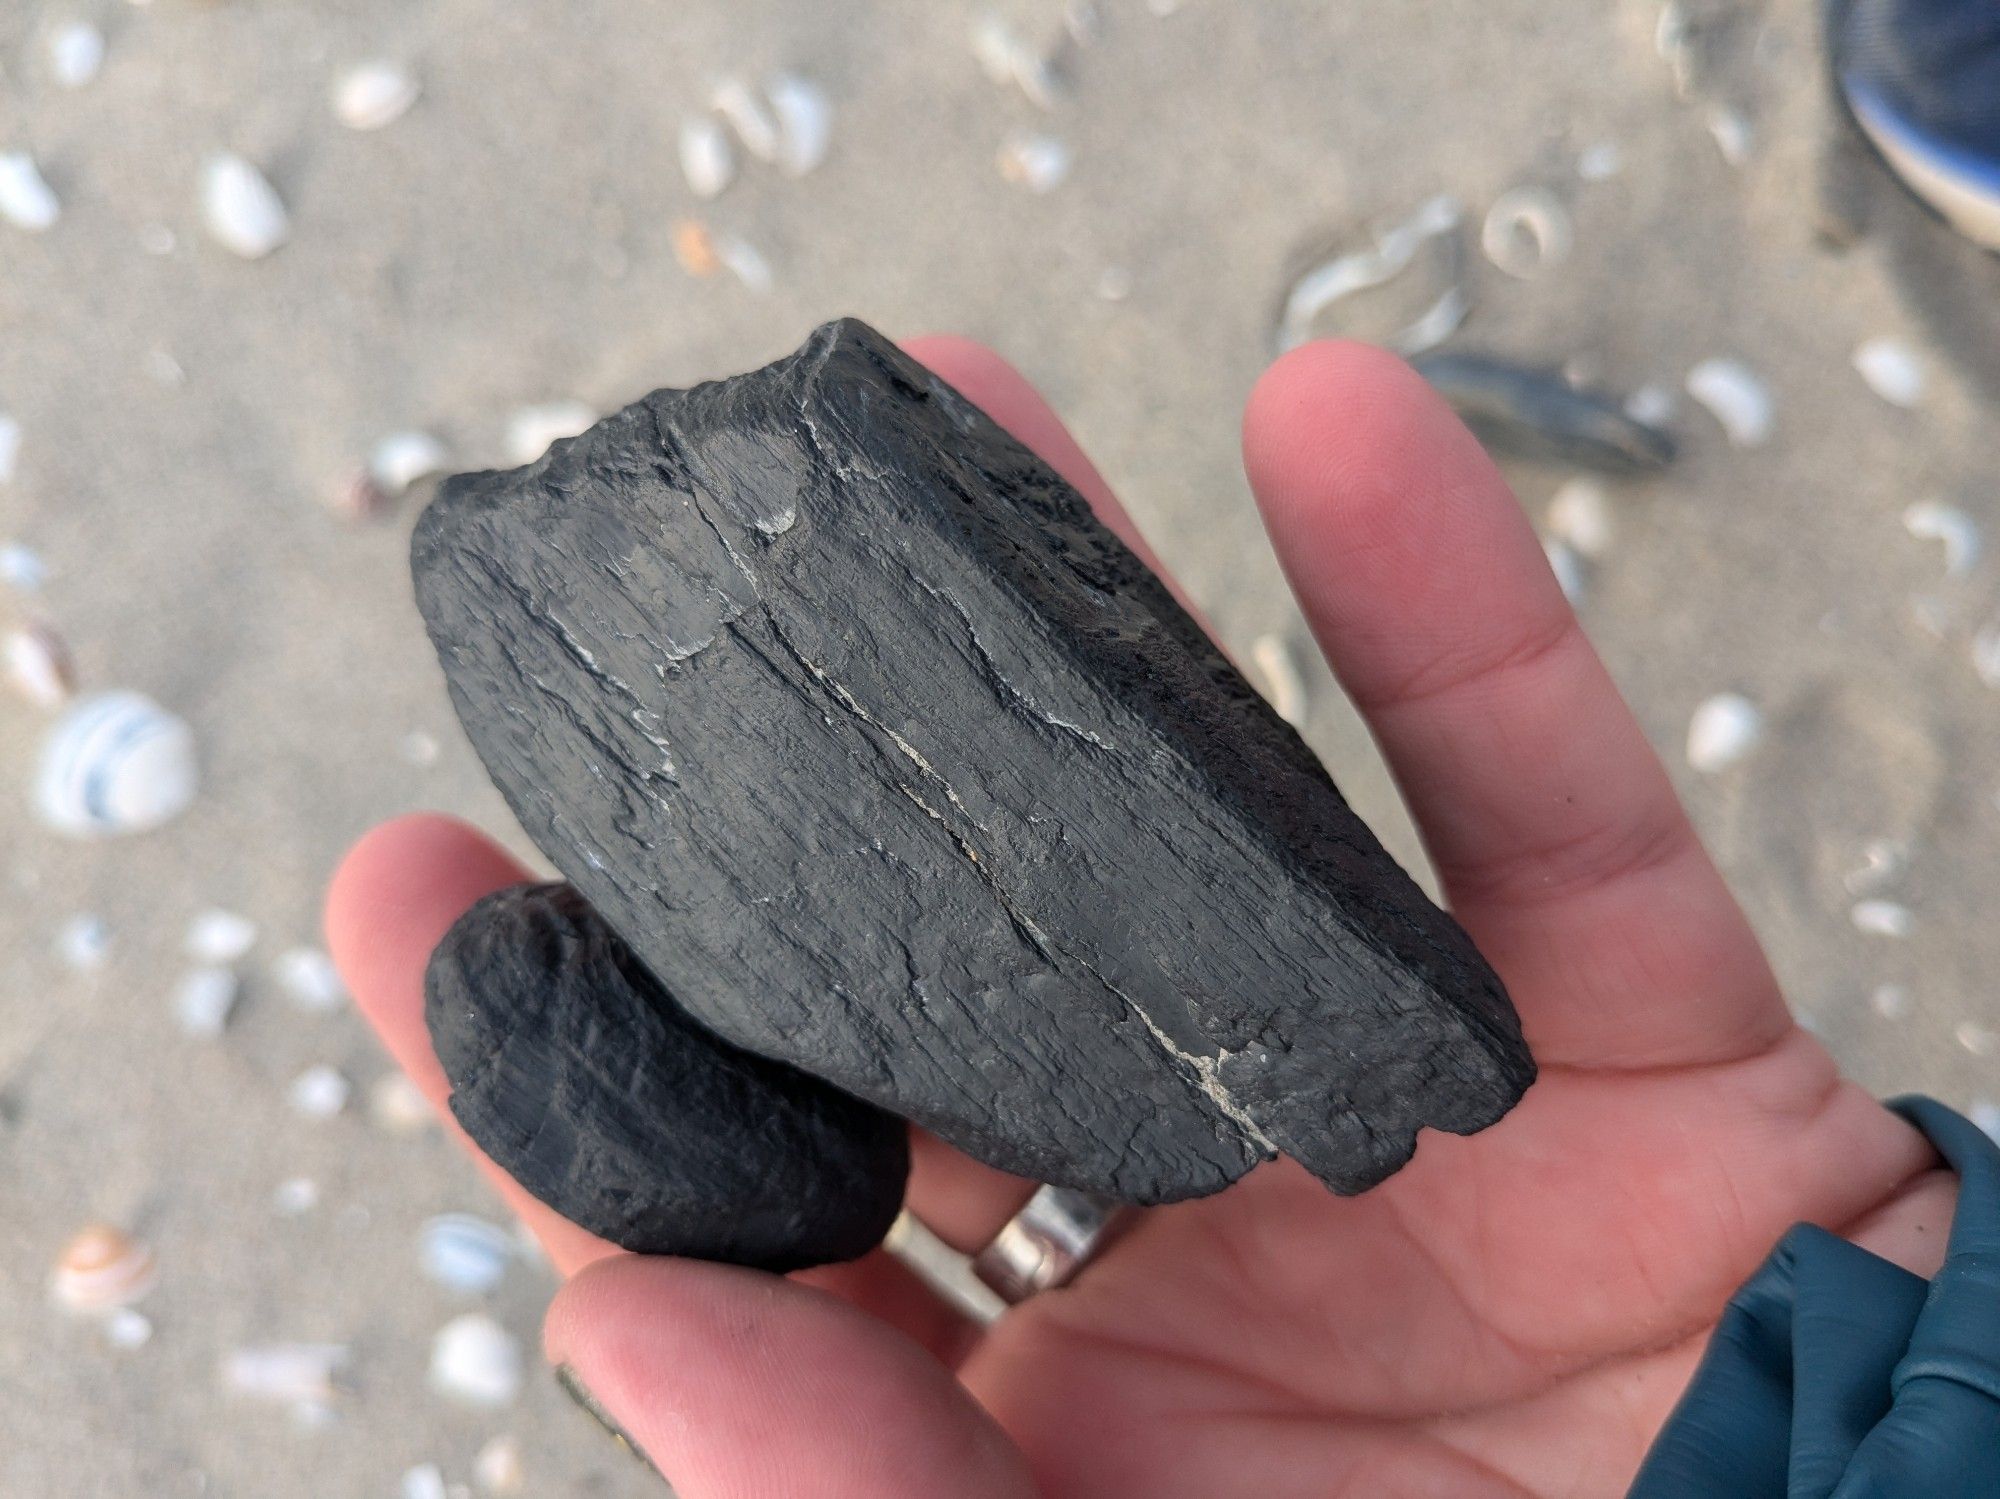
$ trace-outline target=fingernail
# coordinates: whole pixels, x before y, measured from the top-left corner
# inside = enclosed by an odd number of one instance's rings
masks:
[[[556,1381],[569,1397],[627,1452],[664,1481],[664,1476],[647,1455],[589,1390],[571,1366],[565,1364],[556,1366],[554,1373]]]

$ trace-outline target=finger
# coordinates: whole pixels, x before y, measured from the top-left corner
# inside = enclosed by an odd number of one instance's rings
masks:
[[[774,1499],[806,1493],[831,1499],[923,1499],[947,1494],[974,1499],[1032,1499],[1033,1489],[1020,1454],[951,1375],[914,1343],[834,1297],[775,1277],[689,1261],[624,1257],[594,1265],[559,1291],[547,1317],[545,1349],[685,1499]]]
[[[1284,357],[1259,382],[1245,415],[1245,464],[1292,586],[1336,672],[1366,718],[1404,792],[1457,915],[1514,991],[1531,1044],[1545,1064],[1637,1067],[1726,1060],[1754,1054],[1783,1036],[1790,1022],[1758,943],[1688,824],[1664,772],[1557,587],[1534,532],[1490,460],[1442,401],[1399,359],[1356,344],[1315,343]]]

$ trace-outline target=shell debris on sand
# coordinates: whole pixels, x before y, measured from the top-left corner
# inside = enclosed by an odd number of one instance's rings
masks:
[[[831,148],[833,112],[830,98],[817,83],[796,73],[785,72],[772,75],[766,82],[766,92],[779,129],[778,166],[794,178],[806,176],[823,164]]]
[[[222,1361],[221,1374],[225,1390],[245,1399],[311,1409],[329,1407],[341,1392],[335,1378],[349,1363],[352,1355],[346,1345],[319,1343],[277,1343],[240,1347],[229,1352]]]
[[[389,434],[378,441],[370,453],[367,467],[369,475],[388,498],[400,498],[415,485],[446,470],[451,462],[448,450],[438,438],[419,429]]]
[[[247,261],[264,258],[286,243],[290,236],[289,213],[275,188],[258,168],[240,155],[224,152],[210,155],[202,166],[200,199],[204,224],[212,238],[225,249]]]
[[[11,482],[16,472],[22,439],[22,429],[19,421],[6,413],[0,411],[0,484]]]
[[[721,195],[734,182],[737,172],[735,152],[725,129],[711,115],[689,115],[680,126],[677,151],[680,168],[689,188],[700,200],[711,200]]]
[[[419,1264],[426,1278],[446,1289],[463,1295],[484,1295],[499,1286],[513,1257],[513,1240],[506,1230],[471,1214],[451,1213],[432,1217],[422,1225],[419,1235]]]
[[[48,36],[47,53],[50,75],[58,85],[67,89],[78,89],[86,86],[97,77],[102,67],[106,50],[104,35],[97,27],[83,20],[72,20],[57,25]]]
[[[272,975],[278,986],[298,1009],[315,1013],[325,1013],[340,1008],[348,998],[347,989],[332,959],[323,949],[302,946],[289,949],[279,955],[272,965]]]
[[[76,679],[72,658],[65,640],[46,622],[32,621],[8,630],[0,644],[7,681],[20,697],[37,707],[48,710],[58,709],[74,695]]]
[[[2000,1045],[2000,1033],[1988,1026],[1968,1020],[1955,1027],[1954,1038],[1962,1049],[1975,1056],[1984,1057],[1992,1055]]]
[[[723,235],[715,238],[714,249],[718,261],[745,287],[753,293],[764,294],[772,288],[775,278],[769,261],[760,250],[746,240],[734,235]]]
[[[1502,194],[1492,205],[1481,229],[1481,246],[1488,259],[1503,272],[1518,279],[1531,279],[1565,262],[1573,249],[1574,229],[1568,210],[1552,192],[1540,187],[1520,187]]]
[[[146,1345],[152,1338],[154,1330],[151,1320],[133,1308],[121,1306],[103,1319],[103,1332],[106,1342],[114,1349],[127,1352],[136,1350]]]
[[[1902,518],[1905,529],[1914,539],[1939,542],[1943,546],[1947,576],[1962,576],[1976,566],[1983,552],[1983,538],[1979,524],[1963,510],[1940,501],[1930,500],[1916,503],[1906,509]]]
[[[766,98],[740,76],[730,76],[717,83],[711,93],[710,105],[733,130],[746,151],[758,160],[773,164],[779,160],[783,146],[781,127]]]
[[[395,62],[377,59],[352,68],[337,80],[331,95],[331,107],[338,121],[352,131],[367,132],[385,128],[405,115],[420,97],[421,85],[411,72]]]
[[[103,1315],[141,1301],[157,1285],[157,1263],[151,1250],[114,1225],[100,1223],[89,1225],[72,1237],[60,1252],[48,1286],[51,1300],[64,1310],[83,1315]]]
[[[259,933],[255,922],[238,913],[218,908],[210,908],[199,913],[190,922],[184,936],[184,950],[187,956],[205,964],[219,965],[232,963],[246,955],[255,944]]]
[[[1739,693],[1723,693],[1708,698],[1697,707],[1691,718],[1686,743],[1686,757],[1690,767],[1702,774],[1716,774],[1737,764],[1747,757],[1760,741],[1763,733],[1763,715],[1753,702]]]
[[[1407,357],[1426,352],[1454,333],[1471,308],[1463,282],[1461,234],[1465,211],[1457,199],[1441,193],[1423,202],[1407,219],[1371,233],[1368,245],[1318,260],[1303,271],[1289,287],[1278,321],[1276,347],[1282,354],[1318,336],[1320,320],[1337,305],[1364,292],[1389,286],[1418,268],[1421,257],[1423,309],[1386,335],[1371,337]],[[1374,330],[1340,329],[1364,335]]]
[[[1038,195],[1051,192],[1067,180],[1073,163],[1070,148],[1059,138],[1045,134],[1020,133],[1009,137],[1002,145],[995,160],[1002,179]]]
[[[240,980],[227,967],[203,966],[186,973],[174,988],[171,1003],[178,1025],[185,1034],[200,1039],[213,1039],[223,1034],[240,994]]]
[[[1754,129],[1748,118],[1739,111],[1724,107],[1717,107],[1710,111],[1707,118],[1708,129],[1725,163],[1734,168],[1740,168],[1748,163],[1754,151],[1755,139]]]
[[[10,542],[0,546],[0,583],[20,593],[31,594],[39,591],[46,583],[48,570],[40,555],[25,545]],[[12,466],[11,449],[7,447],[4,428],[0,428],[0,454],[6,454],[5,472],[0,472],[0,482],[10,475]]]
[[[41,173],[33,157],[22,151],[0,152],[0,218],[17,228],[30,233],[40,233],[52,228],[62,215],[60,201]]]
[[[504,1434],[491,1439],[480,1448],[474,1459],[473,1469],[476,1482],[481,1492],[498,1497],[519,1493],[525,1484],[525,1466],[519,1441],[513,1436]]]
[[[316,1120],[330,1119],[346,1109],[353,1086],[337,1069],[325,1064],[316,1064],[297,1075],[287,1090],[287,1099],[293,1110],[305,1118]]]
[[[1731,358],[1713,358],[1697,364],[1687,376],[1686,391],[1718,420],[1732,444],[1743,449],[1759,448],[1769,441],[1775,427],[1776,405],[1767,383],[1744,362]]]
[[[400,1483],[400,1499],[448,1499],[449,1492],[441,1470],[435,1463],[426,1463],[409,1468],[403,1473]]]
[[[41,820],[59,832],[78,837],[136,833],[160,827],[185,811],[196,795],[198,776],[193,735],[187,724],[142,694],[123,690],[88,695],[72,705],[52,727],[41,750],[35,785],[35,805]]]
[[[1855,903],[1850,910],[1850,919],[1856,930],[1868,935],[1895,938],[1908,937],[1914,929],[1914,916],[1908,907],[1896,902],[1880,899],[1867,899]]]
[[[1253,641],[1250,652],[1251,660],[1263,682],[1267,699],[1277,715],[1295,728],[1304,728],[1309,709],[1309,700],[1306,685],[1288,642],[1279,634],[1263,634]]]
[[[1546,523],[1551,534],[1590,560],[1601,560],[1609,551],[1614,539],[1615,529],[1610,502],[1603,486],[1592,479],[1576,478],[1566,482],[1550,500],[1546,513]]]
[[[1587,595],[1589,579],[1587,562],[1568,542],[1556,537],[1547,537],[1543,542],[1545,556],[1561,591],[1572,608],[1581,608]]]
[[[492,1318],[480,1313],[469,1313],[453,1319],[440,1329],[433,1340],[428,1377],[429,1386],[437,1393],[464,1404],[495,1409],[510,1404],[518,1395],[522,1377],[522,1356],[519,1342]]]
[[[55,945],[58,956],[67,967],[80,972],[94,971],[103,967],[109,956],[111,941],[108,927],[102,918],[94,914],[85,913],[71,917],[59,928]]]
[[[565,400],[519,407],[508,419],[505,437],[507,459],[517,466],[534,463],[556,442],[579,435],[595,423],[597,414],[585,403],[575,400]]]
[[[1913,409],[1922,402],[1929,384],[1929,365],[1923,355],[1906,341],[1893,337],[1883,336],[1868,339],[1857,347],[1853,356],[1853,365],[1868,387],[1885,402],[1903,409]]]
[[[1065,90],[1063,75],[1053,51],[1033,45],[1004,16],[988,10],[975,23],[971,38],[972,53],[990,82],[999,87],[1015,87],[1033,104],[1045,110],[1057,107]]]

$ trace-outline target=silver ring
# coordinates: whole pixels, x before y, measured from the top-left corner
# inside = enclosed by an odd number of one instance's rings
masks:
[[[1115,1200],[1084,1191],[1044,1185],[972,1261],[973,1274],[1008,1305],[1016,1305],[1034,1295],[1063,1286],[1097,1253],[1123,1207]]]

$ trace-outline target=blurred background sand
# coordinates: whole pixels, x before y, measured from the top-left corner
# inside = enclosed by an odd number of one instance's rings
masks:
[[[0,12],[0,150],[32,150],[65,211],[39,236],[0,225],[0,409],[21,423],[19,470],[0,490],[0,539],[32,547],[51,574],[34,607],[62,628],[86,687],[137,687],[192,722],[204,790],[171,827],[122,841],[71,843],[35,823],[25,795],[46,714],[0,702],[0,891],[0,1494],[396,1495],[413,1466],[468,1486],[483,1442],[515,1438],[533,1495],[640,1495],[650,1481],[565,1403],[532,1355],[548,1272],[523,1262],[484,1300],[448,1293],[417,1273],[418,1225],[447,1209],[499,1215],[492,1195],[438,1133],[388,1129],[367,1104],[387,1065],[353,1011],[304,1013],[270,979],[276,954],[315,941],[319,891],[341,848],[382,816],[441,806],[518,837],[456,730],[410,600],[403,553],[411,507],[356,526],[325,503],[385,433],[428,429],[464,468],[502,462],[510,411],[572,398],[598,408],[777,357],[825,317],[853,312],[896,334],[952,329],[992,342],[1042,386],[1233,650],[1274,632],[1312,658],[1247,496],[1235,448],[1239,405],[1271,351],[1272,317],[1302,251],[1449,191],[1477,218],[1507,188],[1546,185],[1574,216],[1572,258],[1530,282],[1469,259],[1475,309],[1453,345],[1577,367],[1614,388],[1673,387],[1708,357],[1746,360],[1776,397],[1774,438],[1746,452],[1683,398],[1683,461],[1661,480],[1608,486],[1616,533],[1587,578],[1581,612],[1765,937],[1799,1011],[1873,1088],[1924,1088],[1963,1108],[1995,1095],[1992,884],[2000,863],[2000,698],[1974,672],[1971,641],[2000,603],[1990,561],[1947,579],[1941,548],[1905,532],[1905,509],[1931,499],[1994,522],[1996,423],[1939,367],[1914,411],[1878,400],[1850,363],[1863,339],[1915,336],[1868,249],[1834,255],[1814,238],[1811,183],[1823,112],[1808,0],[1703,5],[1722,65],[1687,99],[1655,48],[1658,0],[1307,3],[1303,0],[1107,0],[1052,109],[987,79],[968,38],[989,11],[1041,42],[1064,26],[1055,0],[578,0],[22,1]],[[697,202],[677,168],[676,133],[719,77],[786,68],[816,81],[834,105],[831,156],[800,181],[754,161],[715,203]],[[92,1218],[127,1224],[159,1255],[148,1343],[126,1352],[45,1301],[45,1278],[67,1236]],[[350,1344],[349,1387],[321,1425],[227,1396],[216,1371],[232,1347],[290,1339]],[[183,1035],[170,1007],[190,918],[218,906],[256,921],[241,1002],[219,1039]],[[519,1399],[474,1411],[426,1388],[430,1338],[450,1317],[483,1308],[530,1350]],[[228,255],[201,228],[199,163],[221,149],[258,163],[290,209],[291,243],[256,264]],[[1314,660],[1308,735],[1399,856],[1421,857],[1365,737]],[[423,90],[409,114],[372,134],[343,128],[327,97],[347,68],[380,57],[406,65]],[[1767,732],[1742,764],[1699,776],[1682,752],[1695,705],[1731,690],[1759,705]],[[683,220],[760,250],[771,286],[689,275],[672,248]],[[1072,153],[1068,178],[1040,195],[1002,179],[995,154],[1015,132],[1052,136]],[[102,75],[72,91],[47,76],[50,28],[78,18],[107,36]],[[301,1118],[286,1090],[317,1063],[353,1081],[355,1100],[332,1119]],[[55,949],[64,922],[88,912],[110,931],[109,961],[79,973]],[[1863,895],[1908,909],[1906,937],[1859,931],[1850,909]],[[1508,472],[1536,516],[1569,473],[1516,464]],[[1732,166],[1710,129],[1717,112],[1749,129],[1746,159]],[[294,1178],[317,1185],[317,1205],[284,1213],[273,1194]],[[1858,874],[1883,839],[1908,855],[1881,880]],[[1578,158],[1610,142],[1617,173],[1585,182]]]

